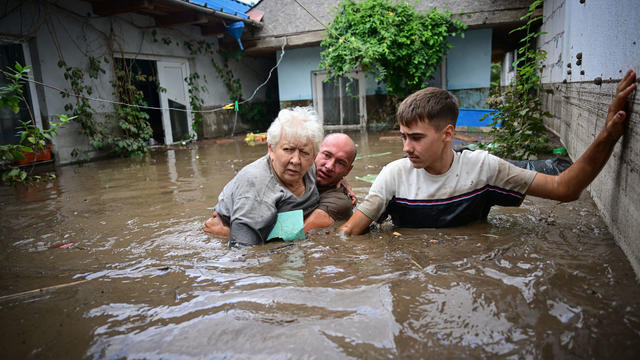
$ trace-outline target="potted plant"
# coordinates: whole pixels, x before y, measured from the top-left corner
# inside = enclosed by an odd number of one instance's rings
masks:
[[[59,121],[50,121],[50,129],[42,130],[37,127],[32,113],[23,94],[22,85],[30,70],[30,66],[23,66],[17,63],[9,72],[2,72],[8,81],[8,83],[0,87],[0,108],[6,108],[15,113],[20,112],[20,104],[24,103],[29,114],[30,121],[23,121],[19,130],[20,143],[16,145],[12,144],[0,145],[0,165],[1,181],[8,184],[25,183],[34,179],[39,180],[40,176],[30,176],[24,169],[11,164],[25,164],[31,162],[51,159],[51,149],[49,143],[59,128],[63,128],[68,121],[72,119],[65,115],[58,115]]]
[[[51,159],[51,145],[47,142],[52,140],[52,136],[57,134],[57,130],[65,127],[65,124],[72,119],[65,115],[57,115],[60,121],[50,121],[50,129],[42,130],[35,126],[32,121],[23,121],[21,125],[22,129],[19,133],[20,137],[20,144],[29,149],[31,149],[32,156],[28,156],[28,152],[24,155],[28,164],[29,157],[33,161],[42,161]],[[23,163],[19,159],[19,163]]]

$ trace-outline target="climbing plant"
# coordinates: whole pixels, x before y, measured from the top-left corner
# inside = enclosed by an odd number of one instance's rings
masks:
[[[193,112],[193,116],[192,127],[193,131],[197,133],[199,126],[203,119],[201,111],[204,104],[204,100],[202,98],[200,94],[208,91],[206,85],[199,86],[198,80],[201,78],[199,74],[193,71],[185,80],[188,86],[188,89],[190,101],[190,107]],[[203,78],[203,79],[206,84],[206,78]]]
[[[2,183],[14,185],[21,183],[30,184],[45,179],[55,179],[55,173],[47,173],[44,177],[31,174],[33,167],[27,170],[14,164],[19,161],[26,161],[28,156],[36,158],[45,151],[48,141],[52,140],[58,129],[63,128],[72,119],[65,115],[58,115],[58,121],[50,121],[48,130],[37,128],[36,121],[23,92],[23,84],[30,71],[30,66],[24,66],[18,63],[8,72],[2,71],[8,83],[0,87],[0,108],[5,108],[18,115],[22,106],[26,109],[30,119],[20,121],[21,125],[18,130],[19,144],[0,144],[0,179]]]
[[[204,54],[210,58],[211,64],[228,91],[230,102],[242,102],[242,96],[243,92],[241,82],[234,74],[229,65],[229,60],[233,58],[238,59],[235,55],[218,49],[211,43],[203,40],[194,42],[184,41],[183,46],[193,55]],[[238,112],[241,118],[254,126],[258,129],[266,129],[272,120],[270,113],[275,111],[262,104],[247,102],[238,107]],[[192,96],[191,103],[192,110],[201,109],[203,102],[199,94],[206,91],[206,86],[198,86],[197,80],[201,77],[196,73],[192,73],[190,77],[186,79],[189,88],[189,92]],[[194,117],[198,116],[197,122],[201,121],[202,117],[200,113],[195,113]],[[216,61],[214,54],[219,55],[222,60],[221,62]],[[197,127],[197,123],[194,120],[194,131]]]
[[[501,101],[494,105],[497,111],[493,119],[492,127],[500,123],[502,127],[493,127],[490,133],[493,137],[494,146],[489,146],[489,151],[499,156],[518,160],[525,159],[536,159],[538,154],[549,151],[548,140],[543,122],[545,117],[553,117],[549,112],[544,111],[540,94],[542,88],[541,75],[541,65],[547,54],[544,50],[535,48],[536,39],[543,33],[536,30],[536,25],[543,17],[535,15],[535,10],[543,4],[543,0],[536,0],[531,5],[528,12],[520,19],[528,22],[510,32],[524,31],[524,36],[520,42],[522,46],[517,50],[519,57],[513,64],[517,74],[516,78],[501,95]],[[542,90],[551,94],[553,90]]]
[[[73,67],[66,64],[65,60],[61,59],[57,62],[58,67],[64,70],[64,77],[69,83],[71,90],[67,92],[61,92],[62,98],[68,98],[72,101],[64,105],[65,111],[71,112],[74,117],[74,121],[80,124],[83,133],[88,136],[91,145],[97,149],[101,149],[105,144],[106,131],[103,124],[95,120],[94,116],[95,110],[85,97],[93,95],[93,90],[91,86],[87,85],[87,77],[90,79],[98,79],[99,75],[106,72],[101,66],[101,60],[94,57],[88,57],[89,65],[87,72],[79,67]],[[107,62],[106,57],[103,61]]]
[[[423,87],[440,64],[443,57],[451,47],[448,38],[463,32],[467,28],[461,21],[452,19],[450,12],[434,9],[426,13],[418,13],[414,6],[407,3],[388,0],[343,0],[338,6],[338,13],[328,27],[328,37],[320,43],[324,50],[321,54],[322,60],[320,66],[328,71],[329,79],[335,79],[358,69],[371,73],[379,83],[384,83],[389,93],[403,97]]]
[[[135,84],[148,81],[154,81],[154,79],[134,70],[134,63],[123,59],[122,61],[116,61],[114,65],[114,73],[115,77],[112,83],[115,98],[117,102],[132,105],[131,106],[116,104],[115,107],[117,118],[118,131],[113,135],[109,137],[108,142],[112,148],[112,152],[122,156],[138,156],[149,152],[148,142],[149,138],[154,134],[148,120],[149,116],[143,107],[148,106],[144,99],[144,94]]]

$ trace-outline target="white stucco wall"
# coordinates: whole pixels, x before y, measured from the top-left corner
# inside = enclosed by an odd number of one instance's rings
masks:
[[[312,100],[311,72],[319,69],[321,47],[311,47],[309,48],[302,48],[285,50],[285,54],[278,68],[278,80],[280,101],[307,100]],[[276,52],[276,59],[280,59],[281,51]]]
[[[545,87],[554,91],[553,95],[544,95],[545,106],[555,116],[545,123],[559,135],[572,158],[576,160],[592,142],[604,125],[609,104],[615,93],[616,84],[628,69],[640,70],[640,5],[637,0],[603,1],[585,1],[547,0],[544,4],[544,23],[540,31],[547,32],[539,38],[539,46],[548,52],[542,74]],[[628,127],[623,137],[618,142],[607,164],[588,189],[618,243],[629,259],[637,274],[640,273],[640,201],[640,103],[637,94],[630,101]],[[582,53],[582,63],[577,65],[577,53]],[[595,84],[594,79],[599,77],[603,80]]]
[[[228,91],[212,65],[210,55],[202,54],[192,55],[183,47],[183,42],[203,40],[211,43],[217,48],[216,36],[203,37],[198,26],[183,26],[175,29],[167,28],[156,28],[153,18],[132,14],[104,17],[92,15],[91,3],[74,0],[60,0],[53,6],[44,6],[43,1],[38,3],[10,1],[7,8],[12,8],[21,3],[20,11],[14,11],[0,22],[0,34],[23,39],[32,45],[32,58],[36,79],[61,89],[71,89],[64,77],[64,70],[57,65],[61,55],[68,65],[87,71],[89,63],[86,54],[100,59],[111,58],[107,38],[111,41],[114,55],[152,60],[177,59],[187,61],[191,72],[196,72],[201,76],[200,85],[205,85],[209,91],[201,94],[206,107],[216,107],[230,102]],[[235,77],[241,80],[244,98],[250,97],[255,88],[267,78],[268,71],[273,64],[271,59],[245,57],[241,61],[230,60],[229,65]],[[54,141],[57,152],[57,161],[63,163],[72,161],[71,152],[74,148],[87,152],[88,157],[99,155],[89,145],[86,137],[80,133],[78,124],[73,124],[66,129],[62,129]],[[105,71],[96,80],[85,77],[84,83],[93,89],[92,97],[113,101],[113,90],[110,83],[113,78],[111,63],[103,63],[102,67]],[[65,113],[64,104],[71,102],[61,97],[58,90],[39,90],[42,116],[54,120],[55,115]],[[112,104],[92,101],[91,105],[95,111],[95,119],[104,120],[106,115],[114,111]],[[256,100],[264,99],[264,88],[257,93]],[[161,38],[170,38],[173,42],[168,45],[162,42]],[[218,64],[222,64],[222,58],[216,53],[214,57]],[[153,42],[152,29],[157,31],[157,42]]]

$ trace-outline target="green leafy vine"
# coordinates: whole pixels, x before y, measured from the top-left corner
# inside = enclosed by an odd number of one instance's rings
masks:
[[[535,16],[535,10],[543,4],[543,0],[536,0],[531,4],[528,13],[520,19],[528,22],[510,32],[524,31],[524,36],[521,42],[521,46],[518,50],[519,58],[514,64],[517,74],[516,78],[501,95],[500,100],[493,106],[497,111],[493,119],[491,127],[501,123],[501,127],[493,127],[490,133],[493,137],[494,146],[488,147],[491,152],[499,156],[517,160],[526,159],[536,159],[538,154],[549,151],[547,132],[544,123],[544,118],[553,116],[548,112],[544,111],[539,93],[542,88],[541,75],[541,65],[547,54],[544,50],[535,48],[536,39],[543,33],[535,30],[534,26],[541,20],[543,16]],[[552,94],[552,90],[542,90]]]
[[[148,140],[153,136],[153,131],[148,120],[150,115],[143,109],[147,104],[144,100],[144,93],[135,85],[138,83],[156,80],[134,70],[132,62],[124,60],[114,62],[114,71],[115,77],[112,83],[116,100],[121,103],[129,104],[135,106],[120,105],[118,104],[114,105],[116,111],[118,128],[117,135],[112,135],[108,140],[112,148],[112,152],[121,156],[137,156],[145,154],[149,151]]]
[[[330,79],[335,79],[359,69],[372,74],[379,83],[384,83],[389,92],[402,98],[422,88],[440,64],[443,57],[451,47],[447,38],[463,32],[467,28],[461,21],[453,19],[448,11],[441,12],[436,9],[424,14],[416,11],[414,6],[406,3],[389,0],[344,0],[338,6],[338,13],[329,25],[328,37],[320,43],[325,50],[321,53],[322,60],[320,67],[327,70]]]
[[[71,88],[71,92],[61,92],[62,98],[73,98],[72,101],[64,105],[65,111],[71,112],[74,117],[74,121],[80,124],[83,133],[88,136],[90,143],[94,148],[99,149],[103,148],[105,144],[106,131],[103,124],[94,119],[95,110],[85,97],[93,95],[93,89],[85,83],[87,75],[91,79],[98,79],[99,75],[106,72],[101,66],[101,61],[93,57],[89,57],[89,67],[87,73],[78,67],[68,66],[64,60],[59,60],[57,64],[59,68],[64,69],[64,78],[68,81]],[[106,57],[103,61],[107,62]]]

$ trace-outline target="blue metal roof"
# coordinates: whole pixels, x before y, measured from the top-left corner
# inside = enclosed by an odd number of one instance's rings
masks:
[[[233,0],[182,0],[188,2],[206,7],[243,18],[250,18],[246,13],[252,6]]]

